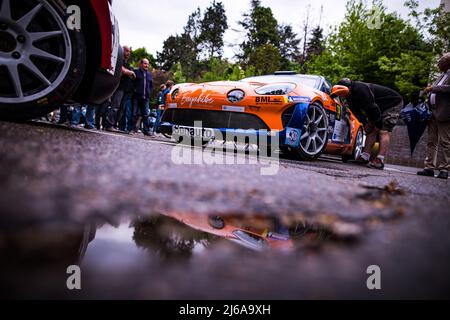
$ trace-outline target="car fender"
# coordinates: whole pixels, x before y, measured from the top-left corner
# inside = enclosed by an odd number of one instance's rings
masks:
[[[280,132],[280,143],[293,148],[298,148],[300,144],[300,139],[302,135],[305,122],[306,122],[307,114],[310,104],[310,102],[303,102],[295,105],[295,110],[292,117],[287,126],[286,129]]]

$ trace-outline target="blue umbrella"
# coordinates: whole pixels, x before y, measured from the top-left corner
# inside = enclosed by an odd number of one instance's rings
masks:
[[[412,155],[418,143],[426,129],[428,124],[428,120],[430,119],[432,114],[430,110],[424,101],[422,101],[416,106],[410,103],[401,111],[400,117],[405,123],[407,125],[410,142],[411,154]]]

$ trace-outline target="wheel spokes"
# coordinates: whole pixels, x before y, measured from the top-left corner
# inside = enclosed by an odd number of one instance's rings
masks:
[[[316,123],[314,124],[319,125],[323,118],[323,116],[321,113],[319,117],[315,122]]]
[[[18,70],[18,65],[16,64],[11,64],[6,66],[10,75],[15,92],[18,97],[22,97],[24,96],[21,84],[21,82]]]
[[[40,2],[39,4],[26,14],[18,20],[15,22],[18,24],[24,29],[26,29],[36,15],[41,9],[43,5]]]
[[[48,32],[42,32],[30,33],[29,35],[32,43],[38,41],[54,37],[59,36],[63,34],[62,31],[52,31]]]
[[[308,151],[311,145],[313,139],[310,137],[308,137],[307,143],[305,147],[306,149],[306,151]]]
[[[321,108],[314,105],[312,105],[309,109],[306,115],[305,125],[303,127],[303,133],[300,139],[302,149],[307,153],[311,155],[316,154],[323,148],[326,143],[328,131],[327,122],[325,119],[326,116]]]
[[[22,64],[28,69],[44,83],[48,86],[52,84],[51,83],[42,73],[37,67],[31,60],[28,59]]]
[[[16,39],[16,45],[11,55],[3,55],[1,64],[5,70],[4,78],[10,85],[0,87],[0,99],[6,103],[23,103],[29,101],[33,101],[46,95],[59,86],[64,79],[70,68],[70,62],[72,58],[72,45],[64,18],[59,15],[58,11],[45,1],[38,0],[24,10],[22,1],[0,0],[0,16],[7,28],[6,32]],[[15,17],[16,7],[23,9],[16,11],[23,13],[20,17]],[[43,21],[50,21],[51,29],[46,29],[47,24]]]
[[[316,140],[319,140],[321,146],[324,142],[324,141],[320,136],[316,136]]]
[[[65,62],[65,59],[62,58],[51,54],[47,52],[37,48],[33,46],[31,50],[30,51],[30,56],[34,56],[52,61],[61,63]]]

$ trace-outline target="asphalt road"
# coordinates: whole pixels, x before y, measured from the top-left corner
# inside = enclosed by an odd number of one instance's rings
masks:
[[[0,122],[0,251],[2,296],[17,298],[83,298],[206,299],[267,298],[280,299],[349,298],[450,298],[450,194],[448,181],[419,177],[410,168],[389,167],[384,171],[377,171],[327,158],[312,162],[302,162],[282,157],[275,175],[261,175],[262,169],[276,165],[267,159],[231,155],[229,159],[253,164],[205,164],[209,152],[185,147],[176,151],[191,152],[196,164],[179,164],[180,158],[174,158],[174,144],[163,138],[151,138],[65,128],[37,123],[19,124]],[[219,216],[242,229],[271,230],[286,237],[273,240],[266,249],[251,250],[228,240],[231,236],[208,233],[196,219],[208,220],[208,216]],[[66,286],[66,266],[80,264],[82,272],[82,290],[68,290]],[[381,290],[367,290],[367,267],[377,264],[381,269]]]

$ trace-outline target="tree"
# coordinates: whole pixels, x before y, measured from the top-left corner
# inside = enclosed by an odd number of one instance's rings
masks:
[[[251,66],[255,68],[257,75],[272,74],[276,71],[280,70],[281,62],[281,57],[280,52],[278,48],[271,44],[266,44],[259,47],[253,52],[250,55]]]
[[[283,24],[278,27],[279,41],[279,47],[281,58],[281,68],[287,70],[291,68],[293,62],[298,61],[300,54],[299,46],[301,41],[294,32],[291,25],[285,25]]]
[[[432,49],[418,29],[394,13],[388,13],[380,1],[376,3],[380,18],[381,25],[373,29],[368,22],[371,17],[372,12],[364,2],[352,0],[347,3],[347,13],[342,23],[331,32],[326,42],[324,52],[308,63],[309,73],[315,73],[325,75],[333,81],[346,77],[362,81],[376,83],[387,86],[399,91],[406,99],[410,98],[418,88],[426,86],[427,82],[426,73],[430,70]]]
[[[227,18],[225,12],[223,4],[214,0],[211,5],[211,6],[206,9],[204,16],[200,24],[201,32],[199,39],[200,46],[206,51],[210,61],[214,56],[220,57],[222,56],[224,43],[223,38],[224,33],[228,28]]]
[[[169,36],[164,42],[162,51],[157,53],[157,61],[160,68],[167,71],[171,70],[175,64],[180,58],[182,53],[180,49],[181,41],[181,37],[177,35],[175,36]]]
[[[138,67],[141,60],[145,58],[149,60],[151,68],[156,68],[157,66],[156,60],[152,54],[148,53],[145,47],[141,48],[140,48],[133,50],[129,61],[130,65],[136,68]]]
[[[438,55],[440,55],[446,52],[450,51],[450,12],[446,12],[444,6],[442,5],[434,9],[428,8],[421,12],[417,11],[419,4],[417,0],[407,0],[404,5],[410,9],[409,16],[414,19],[413,23],[417,28],[428,40],[432,44],[434,52]]]
[[[274,47],[279,47],[279,41],[278,24],[270,8],[262,7],[260,1],[261,0],[252,0],[250,13],[244,14],[244,19],[238,23],[246,30],[245,40],[241,44],[242,52],[237,56],[243,66],[251,66],[253,63],[250,58],[255,55],[253,54],[257,49],[266,45],[271,45]]]
[[[199,8],[189,15],[187,23],[184,28],[184,32],[180,35],[171,36],[163,42],[163,50],[157,54],[159,66],[165,70],[175,72],[176,67],[179,62],[183,67],[183,74],[190,79],[196,79],[201,73],[200,63],[198,59],[199,53],[199,38],[201,31],[201,13]]]
[[[306,59],[307,61],[312,59],[315,57],[321,55],[324,50],[324,42],[323,29],[319,26],[317,26],[317,27],[313,29],[310,40],[308,41],[306,49]]]

